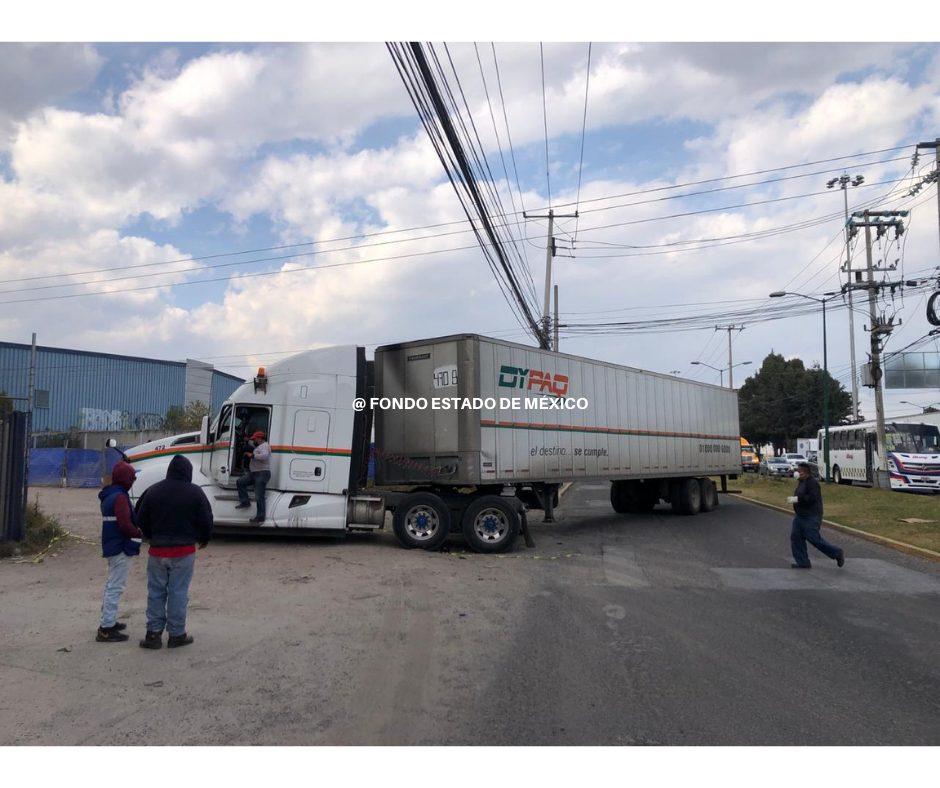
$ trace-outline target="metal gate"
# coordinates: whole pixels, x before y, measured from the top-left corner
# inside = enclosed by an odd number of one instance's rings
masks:
[[[25,535],[25,478],[27,414],[20,412],[12,412],[0,416],[0,541],[21,541]]]

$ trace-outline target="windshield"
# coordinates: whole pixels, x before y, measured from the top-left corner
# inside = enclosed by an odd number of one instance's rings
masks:
[[[893,423],[886,426],[886,442],[888,452],[939,454],[940,450],[940,428],[934,425],[920,424],[901,424]]]
[[[754,453],[755,450],[753,446],[745,444],[741,446],[741,451],[744,452]]]
[[[801,460],[806,458],[801,454],[787,454],[786,456],[788,459]]]

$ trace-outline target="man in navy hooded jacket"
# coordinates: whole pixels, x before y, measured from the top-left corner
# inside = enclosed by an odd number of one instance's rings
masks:
[[[147,626],[145,638],[139,642],[142,648],[161,649],[164,628],[168,631],[168,647],[173,648],[191,644],[194,638],[186,632],[188,593],[195,564],[196,545],[204,549],[210,540],[213,523],[211,506],[202,488],[192,482],[193,466],[185,456],[177,454],[170,460],[165,479],[149,487],[138,503],[138,523],[149,542]]]
[[[121,460],[113,467],[111,477],[112,481],[99,492],[99,497],[102,516],[102,552],[108,563],[108,575],[103,594],[100,622],[96,637],[99,642],[125,642],[129,637],[121,631],[126,628],[125,624],[116,622],[119,602],[125,587],[131,559],[139,554],[143,534],[137,526],[134,512],[128,493],[136,478],[135,469],[129,464]]]

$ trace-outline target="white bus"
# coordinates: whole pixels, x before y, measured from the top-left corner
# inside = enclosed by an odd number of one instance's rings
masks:
[[[890,484],[892,490],[940,493],[940,428],[933,424],[888,422],[885,426]],[[829,428],[830,443],[829,458],[832,481],[842,484],[862,483],[873,484],[876,470],[882,466],[882,457],[877,442],[875,421]],[[824,431],[819,430],[819,446],[823,445]],[[825,470],[824,452],[820,452],[820,459]]]

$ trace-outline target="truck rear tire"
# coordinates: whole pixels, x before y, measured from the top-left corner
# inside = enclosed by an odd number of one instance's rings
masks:
[[[462,532],[467,543],[475,552],[486,553],[498,553],[509,549],[514,543],[519,531],[520,524],[519,515],[515,507],[503,497],[494,495],[484,495],[472,502],[465,510],[462,521]]]
[[[673,489],[672,500],[673,509],[678,513],[684,515],[693,515],[698,513],[701,509],[701,487],[697,478],[685,478],[677,481]]]
[[[439,548],[449,534],[451,523],[450,510],[442,499],[433,493],[417,492],[405,496],[396,507],[393,518],[393,525],[395,533],[402,546],[409,549],[418,548],[430,550]]]
[[[706,512],[712,511],[719,506],[719,498],[716,485],[712,479],[703,477],[699,481],[701,492],[701,497],[700,512]]]

